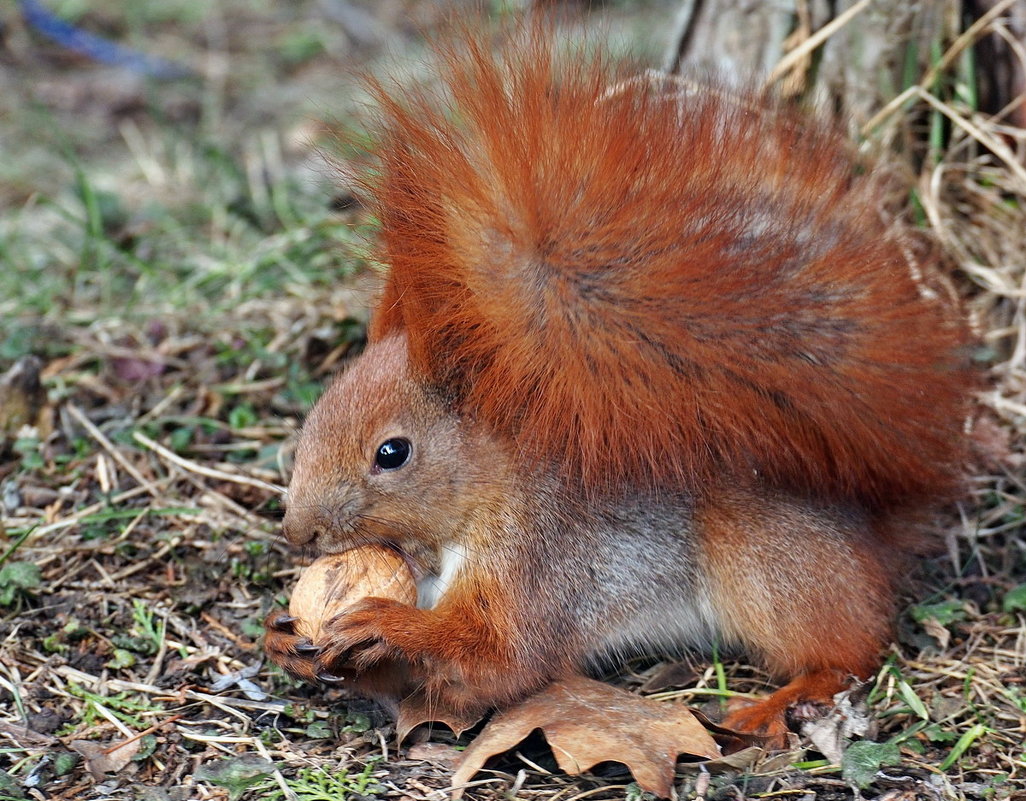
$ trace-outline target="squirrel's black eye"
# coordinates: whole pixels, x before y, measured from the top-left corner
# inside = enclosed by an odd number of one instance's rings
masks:
[[[379,446],[375,455],[375,465],[382,470],[393,470],[402,467],[409,460],[412,450],[411,442],[404,438],[394,438],[386,441]]]

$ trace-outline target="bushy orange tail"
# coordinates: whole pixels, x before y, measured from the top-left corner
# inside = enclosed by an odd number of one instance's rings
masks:
[[[497,55],[474,39],[441,50],[446,101],[417,90],[378,91],[383,111],[379,175],[372,181],[389,275],[371,336],[405,329],[416,369],[449,393],[462,409],[508,435],[527,461],[557,465],[569,479],[599,491],[627,486],[682,487],[696,492],[709,479],[744,480],[756,476],[796,489],[878,504],[950,490],[956,477],[968,382],[961,326],[945,308],[921,292],[899,247],[875,214],[872,181],[860,177],[835,137],[805,128],[784,112],[707,90],[668,95],[644,79],[626,80],[600,58],[558,53],[552,37],[536,27]]]

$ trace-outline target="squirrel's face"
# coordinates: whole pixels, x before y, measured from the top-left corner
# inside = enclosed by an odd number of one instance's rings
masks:
[[[308,544],[321,552],[337,552],[372,542],[396,546],[423,570],[433,569],[443,549],[459,544],[467,515],[480,505],[483,468],[493,477],[502,471],[502,449],[451,412],[443,402],[410,376],[405,338],[394,336],[371,345],[349,370],[329,387],[309,415],[299,441],[283,526],[286,538],[293,544]],[[490,458],[481,460],[481,448]]]

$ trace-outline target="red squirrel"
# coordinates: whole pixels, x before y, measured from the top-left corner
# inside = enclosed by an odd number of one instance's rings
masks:
[[[289,543],[332,553],[375,542],[403,553],[419,583],[418,607],[370,597],[330,623],[327,643],[317,648],[296,634],[293,619],[279,611],[268,616],[266,649],[273,660],[295,676],[326,680],[396,658],[415,666],[426,694],[444,704],[503,708],[559,677],[634,653],[718,645],[743,651],[786,683],[781,690],[728,716],[726,725],[778,737],[787,730],[787,709],[798,702],[826,703],[852,679],[870,677],[890,636],[897,587],[929,534],[930,514],[960,490],[970,384],[966,328],[956,308],[924,284],[901,238],[879,213],[880,181],[858,164],[839,136],[772,103],[729,91],[629,78],[608,57],[560,51],[554,37],[536,28],[499,49],[471,36],[440,49],[443,99],[420,89],[375,85],[381,111],[376,170],[366,187],[380,224],[381,261],[389,268],[363,353],[315,404],[299,439],[283,528]]]

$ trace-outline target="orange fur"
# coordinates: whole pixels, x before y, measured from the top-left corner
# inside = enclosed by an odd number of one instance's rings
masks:
[[[564,474],[594,491],[643,486],[704,487],[710,477],[729,473],[747,481],[754,473],[782,486],[882,505],[950,492],[959,467],[967,381],[961,324],[938,302],[924,299],[896,242],[876,213],[873,180],[858,177],[846,150],[835,137],[754,99],[709,91],[669,97],[644,80],[627,81],[600,58],[555,54],[552,38],[534,27],[497,58],[475,39],[441,51],[447,103],[413,90],[378,94],[384,114],[379,177],[371,187],[382,226],[382,259],[390,268],[384,299],[377,309],[373,337],[406,331],[415,370],[453,394],[460,407],[512,437],[527,462],[562,460]]]
[[[863,510],[808,503],[802,506],[783,498],[722,488],[697,510],[694,527],[701,541],[701,568],[709,583],[712,602],[720,614],[724,645],[740,645],[780,678],[798,677],[766,699],[730,714],[725,725],[772,735],[780,745],[787,708],[798,699],[825,704],[853,678],[867,679],[874,671],[892,628],[894,588],[908,566],[908,555],[896,552],[883,559],[866,535],[870,524]]]

